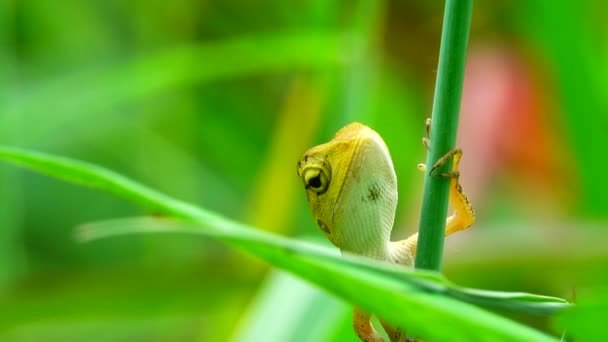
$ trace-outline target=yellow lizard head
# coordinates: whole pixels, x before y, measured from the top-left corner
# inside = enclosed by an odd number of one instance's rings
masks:
[[[305,186],[309,205],[316,223],[330,241],[342,250],[381,259],[386,259],[397,202],[397,182],[391,158],[387,147],[381,137],[369,127],[356,122],[350,124],[339,130],[331,141],[311,148],[304,153],[298,164],[298,174]]]

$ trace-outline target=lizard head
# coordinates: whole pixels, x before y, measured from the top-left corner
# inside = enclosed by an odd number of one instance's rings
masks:
[[[360,254],[381,259],[386,257],[397,204],[397,182],[391,158],[386,145],[380,136],[370,128],[359,123],[351,123],[337,132],[333,139],[326,143],[311,148],[304,153],[298,163],[298,175],[301,179],[307,194],[308,202],[315,222],[329,240],[343,251]]]

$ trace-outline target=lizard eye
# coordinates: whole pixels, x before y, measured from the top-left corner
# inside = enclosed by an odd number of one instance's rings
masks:
[[[308,180],[308,185],[313,188],[320,188],[322,184],[320,174]]]
[[[303,170],[302,175],[302,179],[304,183],[306,188],[311,190],[319,194],[326,192],[329,185],[331,172],[330,171],[328,162],[322,167],[316,166],[312,166]]]

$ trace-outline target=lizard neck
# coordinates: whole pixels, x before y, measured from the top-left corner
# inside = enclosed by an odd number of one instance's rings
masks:
[[[363,249],[352,249],[342,248],[341,253],[351,253],[382,261],[386,261],[408,267],[413,267],[415,260],[418,234],[417,233],[406,239],[394,242],[388,241],[384,243],[367,245],[367,248]],[[374,248],[370,248],[370,246],[377,246]]]
[[[391,261],[391,242],[387,243],[389,244],[383,243],[372,245],[360,245],[356,247],[346,248],[342,247],[341,250],[342,253],[350,253],[363,256],[377,260],[384,261]]]

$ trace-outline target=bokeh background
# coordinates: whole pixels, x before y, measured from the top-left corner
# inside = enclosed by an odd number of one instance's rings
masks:
[[[329,140],[336,130],[355,119],[375,128],[384,138],[392,154],[399,179],[400,201],[393,238],[402,238],[416,231],[423,178],[415,166],[426,158],[420,141],[431,110],[444,2],[410,1],[227,1],[5,0],[0,3],[0,143],[54,153],[101,164],[175,196],[277,234],[323,241],[310,216],[294,165],[305,148]],[[464,286],[510,291],[526,291],[580,300],[603,284],[607,274],[608,170],[608,33],[606,1],[518,1],[475,2],[458,141],[464,151],[462,183],[478,213],[476,226],[446,241],[444,272],[452,280]],[[83,244],[74,240],[73,229],[84,223],[113,218],[156,214],[109,195],[51,179],[1,163],[0,168],[0,339],[14,341],[116,340],[121,341],[315,341],[352,339],[349,305],[305,283],[277,271],[216,241],[170,235],[120,237]],[[553,323],[545,318],[517,316],[520,320],[559,335]]]

